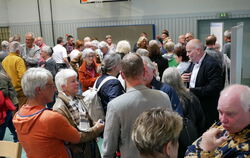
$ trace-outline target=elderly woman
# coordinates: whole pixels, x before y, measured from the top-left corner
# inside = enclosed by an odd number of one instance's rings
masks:
[[[192,121],[193,124],[198,135],[199,136],[204,132],[205,122],[204,113],[201,106],[198,98],[191,92],[186,89],[180,75],[179,71],[175,67],[171,67],[167,69],[166,69],[163,74],[162,81],[164,83],[166,83],[173,87],[176,91],[176,92],[179,97],[181,104],[183,108],[184,117],[187,118]],[[187,145],[191,145],[190,144],[180,143],[180,147],[179,152],[182,157],[183,157],[186,150]],[[191,142],[192,144],[192,139]]]
[[[116,77],[119,73],[121,69],[120,62],[121,64],[121,59],[119,55],[111,53],[105,56],[103,61],[102,62],[101,68],[102,72],[102,76],[99,77],[96,82],[96,88],[100,88],[98,87],[101,86],[99,91],[98,92],[99,97],[100,97],[104,112],[106,115],[107,108],[107,104],[113,99],[124,93],[124,90],[120,82]],[[104,83],[102,85],[102,82],[106,82]]]
[[[154,108],[150,110],[142,113],[135,121],[132,133],[132,139],[140,153],[141,158],[177,158],[178,152],[178,138],[180,134],[182,127],[182,118],[176,113],[167,109],[163,108]]]
[[[27,104],[22,106],[19,110],[14,117],[13,122],[17,132],[19,140],[27,155],[27,157],[46,158],[50,157],[54,157],[67,158],[72,156],[69,151],[65,145],[66,142],[77,143],[81,142],[85,142],[92,139],[94,137],[89,137],[90,134],[85,132],[80,132],[70,124],[66,118],[60,114],[56,112],[49,110],[45,107],[47,103],[52,102],[54,94],[56,90],[53,80],[52,74],[47,70],[43,68],[30,68],[24,75],[22,79],[22,88],[25,94],[28,98]],[[100,130],[101,132],[103,128],[103,124],[98,124],[94,127]]]
[[[84,48],[83,55],[84,61],[82,65],[81,66],[78,71],[79,77],[79,79],[82,84],[82,88],[83,92],[87,90],[88,90],[88,88],[93,86],[95,81],[99,75],[98,71],[97,73],[98,66],[95,61],[95,53],[92,49],[88,48],[86,48],[85,50]]]
[[[127,54],[131,52],[131,46],[129,42],[125,40],[122,40],[118,42],[117,45],[115,52],[119,54],[121,57],[121,59]]]
[[[77,74],[74,70],[68,69],[64,69],[57,73],[57,74],[55,78],[56,87],[57,87],[59,93],[55,103],[53,107],[53,110],[58,112],[64,116],[69,122],[69,123],[79,131],[87,132],[86,133],[87,138],[88,136],[86,143],[73,144],[69,144],[69,147],[72,153],[73,158],[91,157],[91,155],[96,155],[96,157],[100,157],[99,151],[100,150],[96,149],[96,153],[91,153],[91,148],[96,147],[97,147],[95,142],[94,139],[98,136],[99,132],[103,129],[103,125],[101,129],[100,127],[100,123],[98,121],[95,126],[93,126],[93,122],[88,113],[85,103],[83,102],[83,98],[81,97],[76,96],[78,91],[77,88],[78,87]],[[94,152],[93,149],[92,152]]]
[[[9,42],[7,41],[2,41],[1,44],[2,51],[1,49],[0,54],[0,62],[2,62],[4,58],[8,55],[9,51]]]
[[[98,57],[98,61],[101,62],[103,60],[104,56],[108,54],[109,52],[109,50],[108,43],[104,41],[101,41],[100,43],[99,41],[98,48],[96,51]]]

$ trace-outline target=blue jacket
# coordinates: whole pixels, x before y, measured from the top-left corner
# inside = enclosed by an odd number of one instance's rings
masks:
[[[103,85],[100,89],[98,93],[99,98],[100,96],[101,101],[104,111],[105,115],[106,114],[107,108],[107,104],[113,99],[119,96],[125,92],[124,88],[123,87],[118,79],[113,79],[109,80],[105,83]],[[96,88],[98,88],[101,82],[109,75],[105,74],[102,75],[102,76],[98,78],[96,85]]]
[[[181,104],[178,96],[176,92],[170,85],[163,83],[159,81],[154,78],[153,79],[151,83],[152,88],[155,89],[165,92],[167,94],[168,94],[170,100],[172,105],[172,109],[178,113],[183,117],[183,108]]]

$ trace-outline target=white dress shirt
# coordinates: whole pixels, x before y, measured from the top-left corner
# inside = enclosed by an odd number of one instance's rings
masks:
[[[196,79],[201,65],[204,58],[206,54],[205,52],[204,54],[201,59],[200,59],[198,63],[195,63],[195,64],[192,71],[190,80],[189,84],[189,88],[195,88]]]

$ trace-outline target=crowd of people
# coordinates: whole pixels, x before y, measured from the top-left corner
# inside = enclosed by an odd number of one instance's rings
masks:
[[[144,31],[132,47],[129,41],[123,40],[113,44],[111,35],[106,35],[102,41],[89,37],[82,39],[75,40],[73,36],[67,34],[65,42],[63,37],[58,37],[54,47],[47,46],[42,37],[35,37],[33,33],[29,32],[25,34],[25,44],[20,44],[21,39],[20,35],[16,35],[1,43],[0,63],[0,141],[4,136],[6,128],[10,129],[15,142],[19,141],[24,149],[28,157],[50,157],[97,158],[101,157],[108,158],[118,157],[127,158],[150,158],[157,157],[161,158],[204,157],[249,157],[250,136],[250,90],[248,86],[238,84],[230,85],[230,57],[231,33],[228,29],[224,34],[226,42],[221,51],[218,46],[215,35],[208,35],[204,44],[190,32],[179,36],[178,42],[174,43],[169,34],[168,30],[163,30],[161,35],[151,41]],[[95,89],[104,115],[104,119],[95,120],[91,115],[89,106],[82,94],[90,89]],[[103,139],[101,154],[96,141]]]

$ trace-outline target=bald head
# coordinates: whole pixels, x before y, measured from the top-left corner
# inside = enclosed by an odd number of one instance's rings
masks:
[[[230,86],[229,86],[222,91],[221,93],[221,97],[225,97],[225,98],[237,100],[244,110],[244,111],[249,112],[250,108],[250,99],[249,101],[250,95],[250,89],[249,87],[244,85],[235,84]]]
[[[197,62],[195,63],[199,62],[199,61],[202,57],[204,54],[203,45],[200,40],[196,39],[192,39],[194,40],[189,41],[186,46],[187,55],[192,62]]]
[[[250,95],[250,88],[246,86],[237,84],[233,85],[231,85],[223,90],[221,93],[218,103],[218,108],[220,122],[221,122],[223,127],[230,133],[235,133],[239,132],[250,124],[250,99],[249,101]]]

